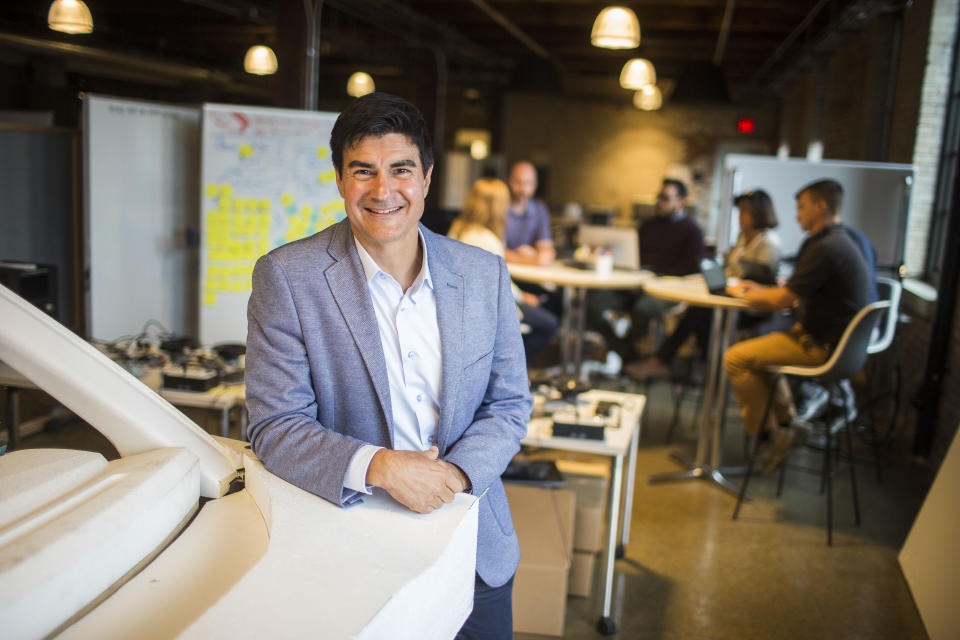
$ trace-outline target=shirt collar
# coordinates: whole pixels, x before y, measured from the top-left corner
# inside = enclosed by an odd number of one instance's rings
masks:
[[[422,230],[418,229],[418,235],[423,257],[421,268],[410,289],[411,296],[421,291],[422,285],[427,285],[432,291],[433,287],[432,279],[429,268],[427,246],[422,234]],[[354,240],[364,272],[366,280],[369,283],[378,273],[382,272],[389,277],[393,278],[383,271],[369,253],[354,235]]]

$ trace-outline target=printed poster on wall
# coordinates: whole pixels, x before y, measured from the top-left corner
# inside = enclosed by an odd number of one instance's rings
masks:
[[[200,313],[200,341],[207,346],[227,342],[244,342],[246,338],[246,305],[251,289],[251,275],[256,259],[275,247],[316,233],[345,217],[344,205],[337,190],[328,139],[338,113],[206,104],[202,109]]]

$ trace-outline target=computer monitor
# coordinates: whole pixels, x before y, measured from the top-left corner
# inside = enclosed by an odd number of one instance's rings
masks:
[[[580,246],[599,247],[606,247],[612,249],[614,260],[614,265],[619,268],[638,270],[640,266],[639,241],[638,233],[635,228],[588,225],[584,224],[579,227],[578,237]]]

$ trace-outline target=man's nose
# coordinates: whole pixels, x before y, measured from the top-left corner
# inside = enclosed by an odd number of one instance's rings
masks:
[[[371,195],[376,198],[384,198],[390,193],[390,181],[389,177],[381,173],[373,177],[373,182],[371,186]]]

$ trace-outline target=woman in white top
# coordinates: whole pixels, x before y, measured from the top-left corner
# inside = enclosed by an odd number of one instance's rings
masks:
[[[453,222],[448,233],[449,237],[486,250],[503,258],[506,217],[510,201],[509,187],[502,181],[490,178],[481,178],[474,183],[466,197],[460,214]],[[526,327],[523,336],[524,347],[528,361],[547,344],[557,329],[559,322],[555,315],[539,306],[539,299],[534,295],[522,291],[513,284],[513,293],[521,314],[521,321]]]

